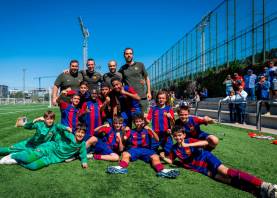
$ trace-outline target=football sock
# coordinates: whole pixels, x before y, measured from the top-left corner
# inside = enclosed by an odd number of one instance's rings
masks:
[[[103,155],[100,154],[93,154],[94,159],[97,160],[101,160],[101,156]]]
[[[119,163],[119,167],[120,166],[123,168],[127,168],[128,167],[128,163],[124,161],[120,161]]]
[[[155,172],[159,172],[163,170],[164,169],[164,165],[160,163],[156,165],[155,164],[154,169],[157,171]]]

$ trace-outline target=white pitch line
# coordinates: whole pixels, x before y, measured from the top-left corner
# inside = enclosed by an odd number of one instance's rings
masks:
[[[43,109],[47,110],[49,108],[46,107],[44,108],[39,108],[26,110],[18,111],[8,112],[4,112],[2,113],[1,111],[0,115],[9,114],[21,113],[21,112],[25,113],[23,112],[29,112],[39,110],[43,110]]]

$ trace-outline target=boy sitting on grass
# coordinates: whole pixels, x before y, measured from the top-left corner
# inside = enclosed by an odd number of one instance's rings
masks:
[[[168,158],[163,155],[161,157],[163,160],[171,164],[174,162],[175,158],[178,158],[180,162],[179,164],[185,168],[203,174],[221,182],[225,183],[237,188],[251,193],[259,197],[277,198],[277,186],[266,182],[250,174],[237,169],[229,168],[222,164],[222,162],[210,152],[201,148],[205,147],[208,143],[207,139],[202,141],[191,138],[186,138],[186,134],[182,126],[175,126],[172,131],[174,139],[177,143],[173,145],[169,158]]]
[[[93,147],[91,148],[94,150],[94,154],[90,153],[88,155],[88,159],[104,160],[109,161],[118,161],[120,153],[123,151],[123,146],[121,136],[123,132],[123,122],[123,118],[119,117],[114,117],[113,122],[113,126],[111,127],[110,128],[109,124],[102,125],[96,128],[94,131],[98,133],[98,137],[93,136],[86,142],[87,148]]]
[[[144,119],[144,114],[136,114],[133,116],[133,120],[135,127],[134,129],[127,131],[123,138],[126,143],[127,147],[126,151],[123,152],[121,161],[119,162],[119,166],[112,166],[108,167],[107,172],[114,174],[125,174],[128,172],[127,169],[130,161],[135,161],[139,159],[147,163],[151,163],[152,167],[156,170],[157,176],[170,178],[174,178],[179,175],[179,171],[175,169],[164,169],[164,167],[160,160],[159,156],[152,150],[150,144],[151,138],[155,138],[156,141],[159,141],[159,138],[157,134],[147,126],[145,126]]]

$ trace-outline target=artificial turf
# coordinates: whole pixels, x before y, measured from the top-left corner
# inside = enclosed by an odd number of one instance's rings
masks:
[[[227,185],[220,183],[200,174],[180,168],[181,175],[176,179],[166,179],[156,177],[155,172],[149,165],[141,161],[137,161],[130,164],[127,175],[110,175],[105,172],[107,166],[118,164],[104,161],[89,161],[89,169],[82,169],[80,162],[77,160],[70,163],[55,164],[37,171],[31,171],[17,165],[0,165],[0,197],[127,197],[203,197],[207,198],[212,197],[251,197],[250,194],[236,189]],[[247,130],[216,124],[214,125],[204,126],[201,128],[220,137],[220,143],[213,152],[226,166],[241,169],[253,174],[270,182],[277,183],[277,145],[270,144],[270,140],[260,140],[248,138]],[[13,127],[18,116],[26,115],[30,120],[38,116],[42,116],[44,111],[48,109],[46,105],[6,105],[0,107],[0,146],[8,146],[32,135],[35,132]],[[58,108],[51,108],[57,115],[57,123],[60,119]]]

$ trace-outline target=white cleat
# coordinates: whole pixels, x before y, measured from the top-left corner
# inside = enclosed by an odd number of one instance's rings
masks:
[[[0,160],[0,164],[10,165],[14,164],[18,164],[17,161],[11,158],[11,154],[8,155],[4,157]]]

